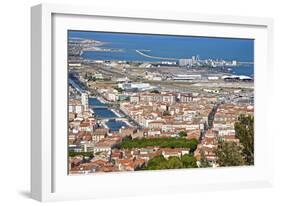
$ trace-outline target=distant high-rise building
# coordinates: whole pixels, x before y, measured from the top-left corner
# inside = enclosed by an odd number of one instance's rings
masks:
[[[190,59],[179,59],[179,66],[184,66],[191,65],[192,64],[192,60]]]
[[[194,56],[192,56],[192,64],[195,64],[196,62],[196,57]]]

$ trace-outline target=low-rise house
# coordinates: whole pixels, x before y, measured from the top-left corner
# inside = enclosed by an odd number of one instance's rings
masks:
[[[186,138],[190,140],[193,139],[199,140],[201,135],[201,133],[200,129],[198,129],[194,130],[188,131],[187,136]]]
[[[117,161],[117,163],[119,171],[132,171],[137,170],[141,168],[145,165],[145,160],[140,158],[128,158],[126,159],[121,159]]]
[[[79,166],[82,162],[83,160],[83,156],[76,156],[74,157],[70,157],[69,159],[69,163],[70,169],[74,167],[75,167]]]
[[[68,145],[71,145],[75,144],[76,136],[76,134],[70,133],[68,135]]]
[[[218,132],[214,130],[210,129],[208,130],[207,130],[204,136],[204,139],[213,139],[217,138],[218,134]]]
[[[193,98],[192,94],[184,94],[180,95],[180,102],[183,103],[192,102],[193,100]]]
[[[79,114],[83,112],[84,110],[84,106],[82,105],[80,100],[76,99],[69,99],[68,106],[68,108],[69,112]]]
[[[86,141],[91,141],[92,139],[92,133],[87,131],[79,131],[76,135],[76,139]]]
[[[94,142],[90,141],[82,141],[80,142],[82,149],[83,147],[83,152],[93,152],[94,150],[95,145]]]
[[[163,102],[167,103],[172,104],[176,103],[176,95],[172,93],[168,93],[166,94],[162,94],[163,100]]]
[[[106,137],[108,133],[108,129],[104,128],[98,128],[94,130],[93,134],[93,138],[92,138],[94,142],[98,142]]]
[[[132,95],[134,96],[130,96],[130,103],[133,103],[138,104],[140,100],[140,97],[137,95]]]
[[[98,164],[103,164],[101,165],[105,164],[110,161],[110,158],[108,153],[106,152],[102,152],[98,153],[95,153],[94,156],[90,161],[90,162],[94,162]]]
[[[194,157],[195,157],[197,161],[200,162],[200,161],[202,157],[202,155],[203,153],[206,159],[212,166],[216,166],[217,156],[216,157],[216,152],[217,146],[209,147],[207,147],[201,144],[200,144],[196,146],[198,147],[197,148],[194,153]],[[200,167],[200,163],[197,163],[199,164]]]
[[[110,164],[111,165],[105,165],[99,168],[99,171],[106,172],[112,172],[117,170],[115,169],[114,165]]]
[[[189,149],[177,148],[162,148],[161,150],[162,154],[164,157],[164,158],[168,159],[170,157],[177,157],[181,158],[183,155],[188,154],[189,154]]]
[[[79,166],[74,167],[70,169],[70,174],[87,174],[96,172],[98,170],[98,166],[96,164],[90,163],[82,163],[84,164],[80,164]]]
[[[117,161],[117,163],[119,171],[134,171],[134,160],[130,158],[125,158],[127,159],[121,159]]]
[[[148,137],[157,137],[161,136],[161,129],[151,129],[149,130],[148,131],[148,135],[147,133]]]
[[[148,124],[148,128],[151,129],[161,129],[163,125],[165,122],[162,120],[153,120],[155,121],[150,121]]]
[[[144,130],[140,129],[138,130],[134,133],[132,135],[132,139],[141,138],[145,137],[144,136]]]
[[[144,162],[146,163],[151,159],[162,154],[161,150],[159,149],[155,149],[157,150],[147,153],[141,153],[139,154],[139,158],[140,158],[146,161]]]
[[[223,136],[219,138],[221,141],[230,142],[234,142],[238,144],[240,143],[240,140],[238,138],[237,139],[235,135],[227,135]]]
[[[122,158],[122,152],[119,150],[115,150],[117,151],[112,151],[111,155],[111,159],[115,161],[117,161],[117,160]]]
[[[131,127],[123,127],[119,129],[119,134],[123,137],[129,136],[133,136],[133,134],[137,132],[135,128]]]
[[[105,138],[101,140],[95,144],[94,151],[95,153],[100,152],[111,152],[112,149],[117,145],[118,141],[114,139],[109,138]]]
[[[76,116],[77,115],[73,112],[69,112],[68,115],[68,121],[70,122],[74,121],[74,120]]]

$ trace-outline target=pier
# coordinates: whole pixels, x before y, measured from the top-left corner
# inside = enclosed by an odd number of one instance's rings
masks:
[[[173,58],[163,57],[154,56],[148,55],[142,52],[143,51],[148,51],[146,50],[135,50],[137,53],[145,57],[154,59],[169,60],[179,60],[177,58]]]

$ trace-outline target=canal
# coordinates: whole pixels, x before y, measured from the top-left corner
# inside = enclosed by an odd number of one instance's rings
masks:
[[[107,120],[108,119],[105,124],[106,126],[107,127],[111,129],[111,131],[115,132],[119,130],[120,128],[124,126],[128,126],[129,125],[125,122],[114,119],[119,117],[117,114],[107,107],[106,103],[101,102],[98,98],[89,98],[88,102],[90,106],[101,106],[98,108],[93,108],[91,109],[92,111],[96,117],[103,120]],[[69,76],[69,84],[76,88],[77,91],[81,93],[84,92],[85,92],[86,88],[77,78],[74,74],[70,73]]]
[[[118,131],[121,127],[126,126],[127,126],[126,122],[117,120],[114,118],[118,118],[117,114],[107,107],[105,103],[102,102],[96,98],[89,98],[89,105],[92,106],[105,106],[101,108],[93,108],[91,109],[96,117],[103,120],[110,119],[105,123],[107,127],[111,129],[111,131],[115,131],[114,132]]]

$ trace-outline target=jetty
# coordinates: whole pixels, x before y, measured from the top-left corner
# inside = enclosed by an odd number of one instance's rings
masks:
[[[176,58],[162,57],[148,55],[142,52],[144,51],[148,51],[146,50],[135,50],[137,53],[145,57],[154,59],[169,60],[179,60]]]

